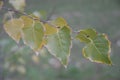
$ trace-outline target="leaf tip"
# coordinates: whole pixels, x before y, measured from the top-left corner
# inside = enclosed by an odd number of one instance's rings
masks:
[[[93,57],[88,56],[84,53],[87,53],[85,52],[85,48],[83,48],[82,53],[84,57],[92,62],[94,62],[104,64],[112,66],[110,65],[112,65],[112,61],[110,60],[110,56],[108,55],[107,61],[103,61],[99,60],[95,59],[97,60],[93,59],[91,58]]]

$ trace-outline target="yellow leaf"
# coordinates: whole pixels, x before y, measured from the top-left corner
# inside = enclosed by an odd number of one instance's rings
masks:
[[[42,47],[47,44],[47,40],[43,39],[41,45],[40,44],[40,49],[44,48]]]
[[[57,28],[56,28],[51,25],[47,23],[44,24],[45,29],[45,33],[46,35],[50,35],[56,33],[57,32]]]
[[[68,27],[68,25],[64,18],[60,17],[57,18],[51,22],[51,23],[57,27],[57,28],[61,28],[65,26]]]
[[[34,24],[32,23],[34,22],[33,19],[30,18],[26,16],[22,16],[20,17],[24,22],[24,27],[29,27]]]
[[[12,19],[8,21],[4,24],[4,28],[6,32],[7,32],[10,37],[11,37],[18,43],[21,37],[21,27],[22,29],[24,25],[22,20],[20,19]]]

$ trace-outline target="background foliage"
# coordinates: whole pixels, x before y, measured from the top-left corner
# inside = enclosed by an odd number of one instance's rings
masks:
[[[2,25],[0,25],[0,80],[20,80],[18,79],[25,80],[75,80],[85,80],[89,79],[96,80],[102,80],[100,79],[107,80],[118,80],[120,79],[119,75],[120,73],[119,52],[120,42],[119,38],[120,32],[119,34],[120,26],[119,22],[120,18],[120,12],[119,7],[120,9],[120,4],[119,0],[57,0],[59,1],[51,0],[27,0],[26,4],[27,3],[25,11],[29,13],[33,12],[35,13],[39,10],[41,14],[46,15],[42,17],[44,18],[48,14],[49,14],[56,4],[56,8],[52,17],[61,16],[62,16],[66,19],[73,30],[76,30],[90,27],[95,29],[100,32],[107,33],[109,37],[112,42],[112,50],[111,57],[114,65],[113,66],[109,66],[101,64],[93,63],[83,58],[81,51],[83,44],[80,45],[79,41],[74,40],[73,42],[73,46],[70,58],[70,61],[67,69],[64,69],[60,64],[53,56],[49,55],[47,51],[46,50],[42,50],[43,55],[42,53],[38,56],[35,55],[33,51],[31,51],[28,47],[20,45],[22,44],[22,42],[18,45],[9,37],[8,36],[3,29]],[[4,15],[4,11],[0,13],[0,15]],[[0,22],[2,20],[2,16],[0,16]],[[8,7],[11,5],[7,5]],[[17,47],[20,46],[21,48]]]

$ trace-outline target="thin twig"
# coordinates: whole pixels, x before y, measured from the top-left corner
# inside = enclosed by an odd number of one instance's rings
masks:
[[[57,7],[53,7],[53,8],[49,14],[48,15],[46,19],[46,21],[49,21],[54,13],[56,8]]]
[[[41,20],[38,18],[34,18],[33,16],[26,14],[28,13],[23,12],[13,9],[5,7],[2,7],[3,10],[12,11],[19,14],[24,15],[34,20],[37,20],[41,22],[46,23],[46,21]]]
[[[46,20],[42,20],[38,18],[36,18],[24,12],[19,11],[14,9],[5,7],[3,5],[2,10],[4,10],[11,11],[17,13],[15,14],[20,14],[28,17],[34,20],[35,20],[39,21],[43,23],[47,23],[53,26],[54,28],[55,25],[50,24],[49,21],[54,12],[56,8],[56,5],[55,5],[52,10],[51,12],[48,16]],[[79,31],[72,31],[75,33],[79,33]]]
[[[48,13],[46,20],[47,21],[49,21],[55,12],[57,4],[57,0],[53,0],[53,3],[55,4],[52,4],[53,6],[50,11],[50,13]]]

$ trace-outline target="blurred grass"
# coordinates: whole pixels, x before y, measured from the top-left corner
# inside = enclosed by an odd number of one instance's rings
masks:
[[[79,43],[79,41],[74,40],[73,43],[73,47],[71,51],[70,61],[67,69],[64,69],[57,60],[46,51],[44,49],[43,52],[38,56],[36,58],[34,52],[27,47],[25,46],[19,47],[22,43],[18,45],[5,33],[2,27],[0,27],[0,80],[119,80],[120,78],[119,73],[120,75],[120,66],[119,59],[120,61],[119,55],[120,57],[119,51],[120,53],[120,46],[116,42],[120,40],[119,36],[120,36],[120,7],[120,1],[118,0],[27,0],[26,12],[30,13],[36,11],[42,11],[48,13],[54,8],[54,4],[56,7],[55,12],[52,17],[53,18],[57,16],[62,16],[66,19],[73,30],[83,29],[89,27],[94,28],[99,32],[103,33],[107,33],[109,38],[112,42],[112,48],[111,57],[114,65],[110,66],[102,64],[93,63],[87,60],[82,56],[81,52],[82,48],[84,45]],[[0,17],[0,23],[2,20],[0,15]],[[19,69],[18,66],[23,66]],[[0,12],[1,15],[4,12]]]

